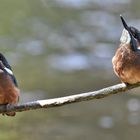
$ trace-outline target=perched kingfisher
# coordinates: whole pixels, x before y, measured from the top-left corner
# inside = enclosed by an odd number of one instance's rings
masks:
[[[12,71],[11,67],[6,59],[3,54],[0,53],[0,105],[8,105],[6,106],[10,105],[14,104],[14,105],[18,103],[19,97],[19,91],[16,79]],[[8,113],[3,113],[4,116],[5,114],[9,116],[15,116],[16,113],[14,112],[6,112]]]
[[[114,57],[112,59],[113,68],[115,73],[121,80],[123,82],[127,84],[134,84],[140,82],[140,31],[137,29],[131,26],[128,26],[125,21],[123,17],[121,16],[120,16],[122,23],[124,27],[121,38],[120,37],[120,42],[121,42],[119,47],[116,52]]]

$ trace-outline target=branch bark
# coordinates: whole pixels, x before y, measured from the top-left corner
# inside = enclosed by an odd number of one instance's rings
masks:
[[[84,101],[96,99],[99,99],[112,95],[125,92],[126,91],[140,86],[140,83],[139,83],[132,85],[126,85],[123,83],[121,84],[119,84],[105,88],[102,89],[97,91],[90,92],[84,93],[68,96],[57,98],[43,100],[39,100],[25,103],[16,105],[12,105],[8,106],[2,105],[0,107],[0,113],[11,112],[11,111],[18,112],[24,111],[37,109],[44,108],[49,108],[61,106],[68,104]]]

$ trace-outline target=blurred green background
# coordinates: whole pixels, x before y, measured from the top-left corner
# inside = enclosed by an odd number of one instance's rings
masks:
[[[10,63],[17,78],[21,92],[21,96],[20,103],[24,102],[42,99],[52,98],[86,92],[96,90],[116,84],[120,82],[113,72],[111,60],[119,44],[119,40],[123,28],[119,16],[121,13],[130,24],[140,29],[140,12],[139,8],[140,4],[140,0],[103,0],[42,0],[0,0],[0,51],[6,56]],[[140,135],[140,103],[139,88],[122,95],[116,95],[102,99],[73,104],[57,108],[37,110],[19,113],[17,113],[16,117],[8,117],[0,116],[0,139],[3,140],[74,140],[80,139],[81,140],[124,140],[139,139]]]

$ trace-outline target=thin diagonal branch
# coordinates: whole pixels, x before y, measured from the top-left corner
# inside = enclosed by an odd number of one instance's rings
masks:
[[[140,83],[132,85],[126,85],[123,83],[121,84],[119,84],[105,88],[102,89],[97,91],[90,92],[84,93],[68,96],[58,98],[42,100],[39,100],[25,103],[16,105],[12,105],[7,107],[3,105],[0,106],[0,113],[11,112],[11,111],[18,112],[24,111],[37,109],[44,108],[49,108],[61,106],[68,104],[84,101],[96,99],[99,99],[112,95],[125,92],[126,91],[140,86]]]

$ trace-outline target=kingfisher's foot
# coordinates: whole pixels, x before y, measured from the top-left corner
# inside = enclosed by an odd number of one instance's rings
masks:
[[[3,113],[6,114],[8,116],[15,116],[17,114],[14,112],[5,112],[7,113]],[[12,105],[12,104],[8,104],[7,103],[6,108],[10,108],[8,107]]]

